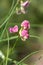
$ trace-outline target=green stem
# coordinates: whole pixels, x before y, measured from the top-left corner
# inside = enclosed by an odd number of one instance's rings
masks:
[[[30,35],[30,37],[38,39],[40,39],[40,37],[32,35]]]
[[[12,61],[14,60],[10,58],[8,58],[8,61],[13,62],[15,65],[16,61],[17,60]]]
[[[19,37],[17,36],[12,36],[14,37],[10,37],[9,40],[17,39]],[[0,40],[0,42],[3,42],[8,41],[8,38]]]
[[[29,54],[16,64],[18,65],[24,61],[31,56],[35,54],[41,52],[39,51],[43,51],[43,50],[40,50],[33,52]],[[8,57],[8,61],[15,63],[16,63],[15,59],[13,62],[13,59],[9,58]]]
[[[4,33],[4,31],[5,31],[8,24],[8,22],[7,22],[12,15],[14,11],[14,10],[18,4],[18,1],[20,0],[17,0],[17,2],[13,9],[11,7],[12,10],[9,16],[4,22],[2,25],[2,27],[4,23],[5,24],[6,23],[5,27],[2,32],[0,39],[1,39]]]
[[[10,49],[10,53],[13,53],[13,51],[16,45],[19,38],[17,38],[16,42],[14,44],[12,49]]]
[[[16,4],[12,10],[10,14],[7,18],[1,26],[0,24],[0,28],[9,20],[13,13],[15,9],[18,4],[19,0],[17,0],[17,3]]]
[[[19,37],[17,36],[12,36],[14,37],[10,37],[9,40],[17,39]],[[40,39],[40,37],[32,35],[30,35],[30,37],[38,39]],[[0,42],[4,42],[8,40],[7,38],[5,39],[0,39]]]
[[[33,52],[25,57],[20,61],[16,64],[19,65],[21,63],[34,54],[38,53],[38,52],[43,50],[40,50]]]
[[[3,35],[6,28],[8,24],[8,22],[7,22],[4,29],[3,30],[1,35],[0,37],[1,39]],[[12,10],[14,5],[14,0],[13,1],[10,11],[9,10],[9,15]],[[8,17],[8,16],[7,15],[7,17]]]
[[[31,27],[43,27],[43,24],[31,24]]]
[[[5,65],[7,65],[9,53],[9,39],[8,30],[7,32],[8,44],[7,52],[6,63]]]

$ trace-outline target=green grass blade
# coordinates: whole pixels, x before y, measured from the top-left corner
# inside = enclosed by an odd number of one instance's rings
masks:
[[[17,2],[12,10],[10,14],[6,19],[2,25],[0,25],[0,28],[3,27],[4,24],[9,20],[13,13],[15,9],[18,4],[19,0],[17,0]]]
[[[13,13],[15,8],[16,8],[17,4],[18,4],[18,0],[17,1],[17,2],[13,9],[12,10],[10,14],[6,19],[2,25],[0,25],[0,28],[9,20]]]
[[[20,61],[16,64],[18,65],[24,61],[31,56],[41,51],[43,51],[43,50],[40,50],[33,52],[29,54]]]
[[[12,15],[14,10],[18,4],[18,1],[20,0],[18,0],[12,11],[7,19],[6,18],[4,25],[6,23],[5,27],[2,32],[0,39],[3,37],[4,31],[5,31],[8,24],[8,22],[7,22]],[[3,26],[3,25],[2,24],[2,26]]]
[[[0,38],[2,38],[5,30],[8,24],[8,22],[7,22],[4,29],[3,30],[1,35]],[[10,11],[9,10],[9,15],[12,10],[14,5],[14,0],[13,1]],[[6,20],[5,19],[5,21],[6,21]]]
[[[33,38],[40,39],[40,37],[39,36],[31,35],[30,34],[30,39],[32,37]]]
[[[8,44],[7,53],[6,60],[6,64],[4,65],[7,65],[9,53],[9,36],[8,32],[7,32]]]
[[[12,48],[11,50],[10,48],[10,53],[12,53],[15,48],[16,45],[19,38],[17,38]]]
[[[14,37],[10,37],[9,40],[17,39],[19,37],[17,36],[12,36]],[[3,42],[8,41],[8,38],[4,39],[0,39],[0,42]]]

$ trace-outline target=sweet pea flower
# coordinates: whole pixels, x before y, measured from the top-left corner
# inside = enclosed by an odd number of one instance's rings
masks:
[[[18,26],[16,24],[12,29],[12,27],[9,29],[10,33],[14,33],[18,32]]]
[[[19,26],[15,25],[12,30],[14,33],[18,32],[18,27]]]
[[[28,20],[24,20],[21,24],[21,27],[19,31],[19,35],[23,41],[27,41],[25,40],[29,38],[29,34],[28,31],[30,28],[30,24]],[[14,33],[18,32],[18,26],[16,25],[13,27],[12,27],[9,29],[10,33]]]
[[[21,35],[21,36],[25,37],[23,36],[27,36],[28,32],[27,30],[22,30]]]
[[[14,28],[10,27],[9,30],[10,33],[13,33],[12,29]]]
[[[24,20],[21,24],[21,28],[22,27],[25,29],[30,29],[30,24],[28,20]]]
[[[27,30],[23,30],[21,29],[19,33],[20,36],[23,41],[24,41],[29,38],[29,35]]]
[[[20,7],[16,7],[16,14],[18,15],[22,14],[26,14],[27,13],[27,9],[25,9],[29,6],[30,2],[31,1],[26,0],[24,3],[22,0],[20,0]]]
[[[21,2],[21,6],[26,7],[28,7],[30,3],[28,0],[24,2],[22,0]]]
[[[21,13],[26,14],[27,12],[26,7],[30,6],[29,5],[29,1],[28,1],[23,2],[22,0],[19,2],[21,3],[20,6],[21,4],[20,10],[21,8]]]

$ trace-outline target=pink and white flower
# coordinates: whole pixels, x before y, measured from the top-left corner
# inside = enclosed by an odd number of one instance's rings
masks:
[[[9,29],[10,33],[14,33],[18,32],[18,26],[16,24],[12,29],[12,27]]]
[[[22,14],[26,14],[27,13],[27,9],[25,9],[29,6],[30,2],[31,1],[26,0],[24,3],[22,0],[20,0],[20,7],[17,7],[16,10],[16,14],[19,14],[17,15]]]
[[[24,2],[22,0],[21,2],[21,6],[24,7],[28,7],[30,3],[28,0]]]
[[[19,34],[22,40],[24,41],[29,38],[29,35],[27,30],[20,30]]]
[[[18,27],[19,26],[15,25],[12,30],[14,33],[18,32]]]
[[[13,33],[12,29],[14,28],[10,27],[9,30],[10,33]]]
[[[19,31],[19,35],[23,41],[27,41],[25,40],[28,39],[30,35],[29,36],[28,29],[30,29],[30,24],[28,20],[24,20],[21,24],[21,29]],[[10,33],[14,33],[18,32],[18,26],[16,25],[13,27],[12,27],[9,29]]]
[[[30,29],[30,24],[28,20],[24,20],[21,24],[21,28],[22,27],[25,29]]]

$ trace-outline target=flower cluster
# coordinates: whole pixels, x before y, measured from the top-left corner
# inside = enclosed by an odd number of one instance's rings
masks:
[[[24,42],[27,38],[28,39],[29,36],[28,31],[30,29],[30,25],[29,21],[25,20],[21,23],[21,28],[19,32],[21,38]]]
[[[16,10],[16,14],[21,14],[21,13],[25,14],[26,13],[26,9],[29,5],[30,3],[31,2],[27,0],[24,2],[21,0],[20,0],[20,8],[17,7]]]
[[[23,41],[24,41],[29,38],[29,34],[28,30],[30,29],[30,24],[28,20],[24,20],[21,24],[21,29],[19,31],[19,35]],[[18,26],[16,25],[13,27],[9,28],[10,33],[14,33],[18,32]]]

